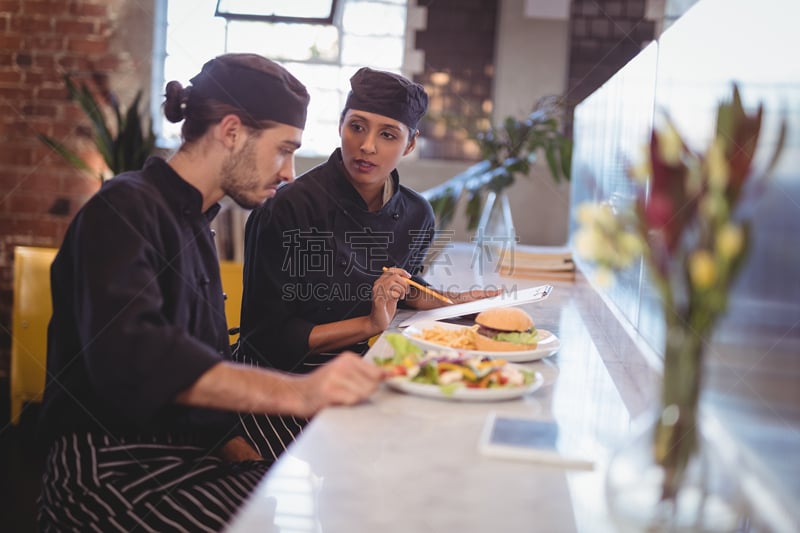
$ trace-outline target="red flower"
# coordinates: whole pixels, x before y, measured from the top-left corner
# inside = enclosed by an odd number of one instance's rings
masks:
[[[645,201],[640,195],[639,202],[640,212],[648,230],[659,232],[670,256],[677,247],[684,229],[694,216],[697,205],[697,198],[688,194],[687,189],[688,168],[680,158],[676,161],[666,161],[659,147],[660,140],[655,131],[651,134],[650,154],[652,173],[650,183],[650,191],[649,198]],[[682,152],[686,153],[686,147],[682,145]]]

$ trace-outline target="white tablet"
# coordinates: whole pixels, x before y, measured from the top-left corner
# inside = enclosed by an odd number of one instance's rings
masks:
[[[574,445],[563,435],[557,422],[499,414],[492,412],[487,417],[479,442],[479,451],[485,455],[502,458],[533,461],[552,464],[568,468],[593,469],[594,462],[588,455]]]

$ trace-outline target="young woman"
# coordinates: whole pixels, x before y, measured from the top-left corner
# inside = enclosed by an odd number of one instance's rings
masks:
[[[246,226],[244,280],[240,345],[234,356],[240,361],[303,374],[323,364],[346,347],[363,353],[367,339],[387,329],[400,302],[419,309],[443,305],[428,295],[407,285],[408,276],[418,274],[434,233],[434,215],[427,200],[401,184],[396,167],[399,161],[414,150],[418,134],[417,124],[427,109],[428,97],[422,86],[396,74],[362,67],[350,80],[351,89],[339,122],[340,144],[327,161],[278,190],[276,197],[251,213]],[[249,436],[262,455],[277,457],[306,423],[301,418],[242,415]],[[480,294],[452,296],[462,302]]]

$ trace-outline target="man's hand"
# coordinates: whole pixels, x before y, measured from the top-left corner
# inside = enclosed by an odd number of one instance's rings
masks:
[[[353,352],[344,352],[328,363],[311,373],[304,376],[298,380],[299,391],[305,405],[298,408],[298,413],[302,416],[310,416],[327,406],[338,405],[352,405],[363,401],[376,391],[384,376],[383,372],[377,365],[365,360]]]
[[[241,436],[236,436],[218,449],[217,454],[223,461],[234,462],[238,462],[251,460],[258,461],[262,461],[263,457]]]
[[[379,367],[352,352],[346,352],[310,374],[298,375],[229,362],[219,362],[207,371],[192,385],[177,395],[176,400],[180,404],[243,412],[252,412],[310,417],[323,408],[332,405],[352,405],[364,400],[377,389],[383,378],[383,372]]]

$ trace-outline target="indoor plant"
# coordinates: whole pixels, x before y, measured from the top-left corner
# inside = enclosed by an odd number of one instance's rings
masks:
[[[763,108],[749,115],[743,109],[738,87],[734,85],[731,100],[718,105],[715,135],[703,154],[689,148],[671,122],[652,132],[644,162],[630,171],[638,185],[635,199],[629,209],[603,204],[584,204],[576,213],[580,227],[573,240],[577,254],[595,263],[600,280],[609,280],[614,272],[625,269],[640,257],[644,259],[648,277],[659,296],[666,327],[659,409],[645,434],[643,458],[650,460],[638,469],[629,467],[625,476],[616,476],[613,459],[609,469],[607,492],[612,514],[621,512],[621,491],[635,492],[635,515],[644,521],[639,526],[648,530],[673,530],[678,522],[692,530],[702,518],[706,500],[702,481],[695,488],[699,498],[681,499],[681,492],[685,492],[690,464],[699,456],[699,402],[703,379],[705,347],[711,339],[715,325],[727,309],[730,289],[748,255],[752,212],[747,208],[756,200],[779,157],[785,136],[785,122],[781,126],[777,146],[766,169],[758,177],[750,171],[759,138]],[[652,503],[645,496],[648,482],[655,481]]]
[[[111,176],[125,171],[141,169],[154,148],[155,136],[149,123],[139,110],[142,93],[139,89],[127,110],[121,108],[117,98],[110,90],[102,90],[103,83],[99,83],[102,99],[97,99],[85,83],[76,84],[70,75],[65,75],[64,79],[70,100],[76,100],[90,121],[93,144],[101,155]],[[63,143],[42,133],[36,135],[40,140],[77,169],[96,174],[102,183],[106,176],[105,172],[98,173],[87,161]],[[109,125],[103,109],[104,105],[111,109],[116,123],[113,127]]]
[[[437,229],[445,229],[453,219],[457,207],[465,196],[466,204],[467,229],[473,231],[477,229],[486,203],[491,210],[494,196],[504,193],[515,181],[518,176],[527,176],[533,163],[543,154],[551,175],[555,181],[570,179],[570,169],[572,146],[571,140],[561,132],[561,116],[563,107],[559,98],[551,96],[538,101],[530,114],[523,119],[509,117],[499,126],[492,125],[487,131],[479,132],[476,137],[482,160],[446,182],[425,192],[437,218]],[[493,199],[487,203],[487,196]]]

